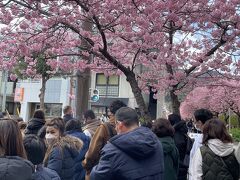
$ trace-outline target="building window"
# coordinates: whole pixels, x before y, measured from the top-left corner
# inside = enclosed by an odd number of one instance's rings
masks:
[[[110,76],[106,77],[103,73],[100,73],[96,74],[96,89],[100,90],[99,91],[99,95],[102,96],[109,97],[109,96],[113,97],[112,96],[116,97],[119,96],[119,76],[115,75]]]

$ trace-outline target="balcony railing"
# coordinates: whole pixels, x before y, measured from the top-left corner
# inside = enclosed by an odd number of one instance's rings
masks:
[[[119,95],[119,86],[105,85],[96,85],[96,89],[100,90],[99,91],[99,95],[101,96],[110,97],[118,97]]]

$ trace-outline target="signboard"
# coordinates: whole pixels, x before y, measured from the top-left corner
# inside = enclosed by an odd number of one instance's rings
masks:
[[[17,88],[15,89],[14,102],[19,102],[23,101],[24,92],[24,88]]]

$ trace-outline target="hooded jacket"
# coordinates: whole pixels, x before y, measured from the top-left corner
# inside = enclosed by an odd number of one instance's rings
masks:
[[[85,159],[85,155],[89,147],[89,144],[91,139],[83,133],[78,131],[79,130],[70,130],[72,131],[67,131],[66,133],[79,139],[82,140],[83,144],[83,146],[80,151],[76,159],[75,158],[76,163],[74,176],[74,180],[85,180],[85,174],[86,172],[82,165],[82,161]]]
[[[20,157],[16,156],[3,156],[1,157],[0,158],[0,179],[3,180],[31,180],[32,178],[32,174],[34,171],[34,167],[31,162],[28,161]]]
[[[62,180],[73,180],[74,178],[75,169],[77,164],[75,160],[78,157],[80,149],[81,149],[83,144],[82,141],[74,137],[70,136],[64,136],[66,137],[62,137],[58,143],[54,145],[53,146],[47,159],[47,162],[45,162],[45,166],[48,168],[53,170],[57,172],[61,179]]]
[[[162,146],[155,134],[149,129],[145,127],[140,127],[127,133],[117,135],[110,139],[110,143],[106,144],[101,153],[101,157],[98,165],[94,167],[91,173],[91,180],[154,180],[163,180],[164,164],[163,153]]]
[[[26,131],[25,129],[25,134],[33,134],[37,135],[39,130],[45,125],[45,120],[37,118],[32,118],[27,124]]]
[[[234,150],[233,145],[232,143],[223,143],[221,140],[217,139],[209,139],[207,145],[212,152],[216,155],[222,158],[226,157],[232,154]],[[192,180],[202,180],[203,178],[203,162],[204,164],[202,154],[200,148],[196,151],[196,152],[192,160],[191,167],[190,165],[189,172]],[[239,167],[231,167],[231,169],[239,170],[238,169]],[[214,162],[211,162],[211,164],[214,164]]]
[[[179,165],[179,153],[177,148],[172,137],[168,136],[166,137],[159,138],[160,142],[162,143],[164,155],[164,165],[165,169],[164,174],[165,180],[177,180],[178,171]]]

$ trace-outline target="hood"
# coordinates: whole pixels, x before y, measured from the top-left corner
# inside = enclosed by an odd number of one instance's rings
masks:
[[[79,139],[75,137],[69,135],[65,135],[67,136],[62,137],[59,142],[60,146],[66,148],[73,158],[77,157],[79,153],[79,152],[83,146],[83,142]]]
[[[15,156],[8,156],[4,157],[0,157],[0,179],[3,180],[15,180],[13,179],[21,180],[25,180],[29,179],[30,180],[34,171],[34,167],[31,162],[28,161],[22,158]]]
[[[208,147],[217,155],[221,157],[224,157],[229,155],[233,152],[234,148],[233,147],[233,143],[223,143],[221,140],[217,139],[212,139],[208,140]]]
[[[175,143],[172,137],[169,136],[165,137],[159,138],[162,144],[163,148],[164,154],[166,154],[170,152],[174,149]]]
[[[158,148],[160,144],[160,143],[158,139],[154,133],[148,128],[144,127],[140,127],[136,129],[127,133],[122,134],[114,136],[114,137],[109,140],[112,144],[130,156],[136,159],[137,158],[143,159],[150,155],[152,155]]]
[[[173,126],[176,132],[181,132],[185,134],[188,132],[188,129],[185,121],[182,120]]]
[[[39,129],[43,126],[45,125],[45,120],[37,118],[32,118],[27,124],[27,129],[33,130],[34,129]]]

